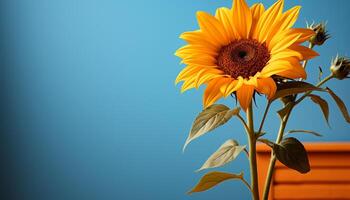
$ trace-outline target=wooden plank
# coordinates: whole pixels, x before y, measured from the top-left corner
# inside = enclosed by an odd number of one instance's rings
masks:
[[[298,172],[289,169],[281,163],[277,161],[274,175],[273,177],[269,200],[273,200],[277,199],[284,200],[327,200],[331,199],[338,200],[350,200],[350,143],[306,143],[305,146],[308,152],[311,167],[311,171],[307,174],[299,174]],[[257,153],[259,176],[259,191],[261,195],[265,181],[266,172],[269,162],[271,149],[265,145],[259,144],[257,147]]]
[[[269,164],[270,158],[270,153],[267,153],[257,156],[258,172],[258,181],[260,198],[262,198],[264,188],[265,184],[265,181],[267,176],[267,172]],[[269,198],[270,199],[272,199],[273,193],[272,187],[270,187]],[[271,185],[273,185],[272,183]]]
[[[312,168],[310,172],[306,174],[300,174],[299,172],[285,168],[280,168],[275,171],[274,181],[276,184],[281,183],[316,183],[314,182],[323,183],[346,183],[346,182],[350,184],[350,168]]]
[[[342,152],[346,152],[350,153],[350,144],[347,142],[327,142],[321,143],[323,142],[318,143],[314,143],[306,142],[308,143],[303,143],[305,147],[308,152],[338,152],[336,153]]]
[[[309,152],[350,152],[350,143],[348,142],[321,142],[317,143],[307,142],[303,142],[304,145],[306,150]],[[260,143],[257,145],[257,149],[258,153],[266,152],[270,152],[271,150],[271,148],[264,144]]]
[[[350,184],[279,184],[274,186],[274,200],[284,200],[288,199],[292,200],[309,199],[329,200],[330,199],[336,200],[341,199],[350,199]]]
[[[344,168],[345,167],[350,167],[350,153],[329,153],[326,152],[322,153],[308,153],[309,160],[310,162],[311,168],[316,167],[325,167],[329,168],[330,167],[335,168],[340,167]],[[282,163],[278,162],[276,163],[276,167],[285,167]]]

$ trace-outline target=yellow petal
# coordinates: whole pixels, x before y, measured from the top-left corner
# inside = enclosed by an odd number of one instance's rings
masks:
[[[255,75],[248,78],[250,79],[244,79],[244,82],[242,82],[246,85],[251,85],[256,87],[257,85],[257,77],[260,76],[260,72],[259,72]]]
[[[211,66],[215,65],[217,61],[216,58],[209,55],[202,54],[200,55],[191,55],[184,58],[182,62],[188,65],[200,65]]]
[[[266,41],[268,34],[271,30],[271,28],[277,19],[279,19],[282,14],[282,11],[284,2],[283,0],[279,0],[263,13],[259,20],[253,35],[253,38],[257,40],[262,43]]]
[[[293,79],[295,79],[300,78],[305,79],[307,78],[307,74],[306,74],[304,69],[304,74],[302,70],[299,71],[301,72],[299,72],[295,70],[288,70],[286,71],[282,71],[284,72],[277,73],[277,75],[288,78]]]
[[[217,51],[221,46],[220,44],[213,42],[215,41],[210,40],[210,37],[198,30],[197,31],[185,32],[180,35],[180,38],[191,44],[197,45],[201,45],[206,47],[214,51]]]
[[[196,76],[191,76],[187,79],[185,79],[181,87],[181,93],[185,92],[186,91],[195,87],[195,80]]]
[[[293,67],[290,61],[283,59],[279,60],[278,60],[270,62],[267,66],[265,66],[261,72],[261,73],[260,77],[265,78],[267,78],[280,72],[282,72],[293,68]]]
[[[292,28],[283,31],[277,34],[273,37],[273,41],[274,40],[279,37],[284,37],[283,35],[289,34],[293,35],[297,35],[299,34],[300,36],[297,41],[294,42],[297,43],[302,43],[310,39],[315,33],[313,30],[304,28]],[[278,39],[277,40],[278,42]]]
[[[294,67],[285,71],[282,71],[275,74],[281,76],[288,78],[293,79],[301,78],[304,79],[308,78],[305,70],[301,65],[299,61],[295,60],[291,62],[291,65]]]
[[[230,95],[242,86],[243,82],[243,78],[242,77],[238,77],[238,79],[232,79],[228,82],[220,87],[220,90],[223,95],[225,98]]]
[[[215,17],[222,23],[227,34],[230,40],[231,41],[232,41],[239,38],[239,36],[233,24],[233,18],[232,11],[229,9],[225,7],[221,7],[223,8],[219,8],[216,10],[216,14]]]
[[[240,105],[244,111],[246,111],[251,102],[253,94],[254,94],[254,86],[248,85],[243,84],[240,88],[241,89],[238,89],[236,93],[238,101],[239,101]]]
[[[300,38],[295,42],[297,43],[302,43],[308,40],[313,36],[315,35],[315,32],[313,30],[305,28],[294,28],[290,30],[293,31],[293,32],[301,34]]]
[[[302,6],[296,6],[294,7],[282,14],[281,22],[283,22],[280,25],[279,30],[282,31],[286,30],[292,27],[295,23],[298,18],[301,7]]]
[[[197,19],[201,30],[211,38],[218,44],[222,45],[226,45],[229,43],[229,39],[225,32],[225,30],[222,24],[213,16],[205,12],[200,11],[198,12],[197,13]]]
[[[288,48],[295,51],[296,51],[301,54],[301,58],[299,59],[304,60],[308,60],[313,58],[317,56],[319,56],[319,54],[313,50],[307,47],[299,45],[293,45]]]
[[[203,104],[205,108],[211,105],[216,102],[216,101],[222,97],[222,94],[220,90],[221,84],[226,81],[224,78],[218,78],[211,80],[208,84],[207,89],[206,87],[203,97]]]
[[[259,3],[255,4],[250,8],[251,10],[253,21],[258,21],[262,14],[264,13],[265,9],[262,3]]]
[[[237,30],[241,38],[249,38],[252,22],[252,16],[251,11],[247,4],[246,4],[245,0],[235,0],[234,3],[232,10],[233,10],[233,24],[234,26]]]
[[[206,47],[202,45],[196,45],[188,44],[178,49],[175,53],[175,55],[181,58],[186,58],[184,57],[189,56],[193,54],[197,55],[200,54],[205,54],[216,57],[218,54],[218,52]]]
[[[297,58],[302,59],[302,55],[298,50],[294,50],[293,48],[293,50],[289,48],[290,49],[285,49],[274,54],[272,54],[270,59],[269,62],[272,62],[278,60],[287,58],[292,57],[299,57]]]
[[[196,76],[195,83],[196,81],[196,83],[195,87],[197,88],[204,83],[205,83],[211,80],[216,78],[221,77],[223,76],[223,72],[221,70],[217,69],[202,69]]]
[[[264,13],[265,9],[262,3],[257,3],[259,4],[255,4],[249,9],[251,9],[252,17],[252,22],[250,36],[253,36],[254,31],[255,33],[256,26],[259,20],[263,13]]]
[[[277,53],[278,52],[287,48],[296,42],[301,36],[301,34],[293,31],[292,32],[290,28],[289,30],[284,31],[281,33],[275,36],[271,41],[269,45],[269,47],[271,54]]]
[[[193,66],[188,66],[184,68],[178,75],[175,81],[175,84],[177,84],[181,81],[183,81],[194,74],[199,72],[199,71],[204,68],[203,67]]]
[[[271,99],[274,95],[277,89],[277,87],[275,81],[271,78],[262,78],[257,80],[258,82],[258,87],[256,87],[256,90],[260,93],[264,94],[269,98],[267,99]]]
[[[269,34],[267,38],[267,43],[269,43],[276,34],[280,34],[279,33],[292,27],[296,21],[298,17],[301,6],[296,6],[282,14],[278,21],[271,27],[271,32],[269,32]]]

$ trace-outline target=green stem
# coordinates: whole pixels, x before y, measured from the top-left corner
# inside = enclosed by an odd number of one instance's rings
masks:
[[[250,165],[251,185],[251,189],[253,197],[254,200],[259,200],[258,180],[257,169],[256,150],[256,136],[254,132],[253,114],[252,103],[250,103],[250,104],[247,111],[247,117],[249,132],[248,136],[249,142],[249,153],[250,159],[249,157]]]
[[[259,137],[263,128],[264,123],[267,116],[267,114],[269,110],[271,103],[269,100],[268,102],[265,109],[262,120],[261,121],[259,129],[257,133],[257,134]]]
[[[251,188],[248,182],[243,178],[242,177],[242,182],[247,186],[250,191],[251,191]]]
[[[312,93],[312,91],[308,91],[310,92],[307,92],[296,101],[293,104],[283,119],[282,119],[280,127],[276,141],[277,144],[280,143],[283,137],[284,131],[285,133],[285,128],[286,126],[291,113],[294,107],[307,97],[308,95]],[[270,162],[265,183],[263,195],[263,200],[267,200],[268,199],[269,191],[271,183],[273,173],[276,160],[276,156],[275,156],[272,151],[271,154]],[[327,82],[333,78],[334,76],[331,74],[325,78],[316,85],[316,87],[320,87]]]
[[[330,80],[334,77],[333,74],[331,74],[325,78],[316,85],[316,87],[320,87],[324,84]],[[299,103],[314,91],[310,91],[308,92],[307,92],[302,96],[295,102],[295,105]]]
[[[272,151],[268,170],[267,175],[266,181],[265,182],[263,196],[263,200],[267,200],[268,198],[272,177],[274,170],[275,163],[276,161],[276,157],[274,153]],[[294,107],[293,105],[282,120],[279,130],[278,135],[276,139],[276,144],[280,143],[283,137],[283,133],[284,133],[287,122],[290,116],[293,107]]]
[[[244,126],[247,133],[248,135],[249,133],[249,128],[247,124],[241,115],[238,113],[237,116],[238,118]]]

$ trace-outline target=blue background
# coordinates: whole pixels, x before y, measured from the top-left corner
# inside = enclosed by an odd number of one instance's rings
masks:
[[[189,91],[181,95],[178,86],[174,86],[174,79],[183,66],[179,65],[180,60],[173,55],[174,51],[185,43],[177,38],[181,32],[196,29],[195,11],[202,10],[213,13],[217,7],[232,5],[230,0],[175,0],[171,1],[157,0],[148,1],[140,0],[127,1],[109,0],[4,0],[0,2],[1,97],[0,168],[0,198],[13,200],[114,199],[139,200],[143,199],[164,200],[197,199],[249,199],[249,191],[238,181],[225,182],[211,191],[189,196],[185,194],[197,181],[203,173],[194,173],[212,152],[228,138],[234,138],[244,144],[246,140],[243,130],[235,118],[226,125],[190,144],[184,155],[181,150],[192,121],[201,108],[202,89]],[[303,6],[297,26],[304,27],[306,21],[327,20],[332,38],[322,47],[316,49],[322,56],[315,59],[309,64],[310,81],[316,80],[318,66],[322,66],[327,74],[331,58],[337,54],[348,55],[350,41],[348,24],[350,1],[299,1],[286,1],[286,8],[299,4]],[[294,113],[288,127],[314,130],[325,134],[322,138],[298,135],[302,141],[350,141],[349,125],[344,121],[334,103],[330,103],[331,110],[330,121],[332,128],[328,128],[318,107],[306,100]],[[347,81],[335,81],[329,85],[350,106]],[[241,155],[237,160],[220,170],[238,172],[243,171],[248,175],[246,158]],[[274,138],[278,123],[278,116],[272,112],[266,125],[267,137]],[[265,98],[258,98],[257,102],[260,113],[265,103]],[[235,102],[228,98],[224,103],[233,107]],[[273,108],[275,112],[281,106],[278,102]],[[267,7],[273,4],[270,0],[264,2]],[[251,6],[253,1],[248,1]]]

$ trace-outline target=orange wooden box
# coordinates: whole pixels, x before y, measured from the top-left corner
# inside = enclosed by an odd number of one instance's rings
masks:
[[[350,199],[350,143],[304,143],[305,147],[308,152],[311,170],[308,174],[300,174],[299,172],[289,169],[279,162],[276,163],[275,172],[273,176],[269,198],[269,200],[331,200],[341,200]],[[260,195],[262,195],[262,190],[265,183],[266,174],[270,157],[270,148],[263,144],[258,144],[257,149],[258,168],[259,174],[259,183]]]

